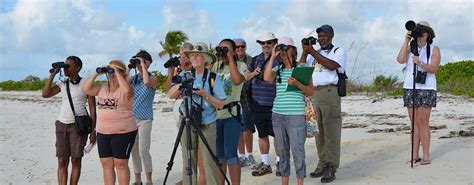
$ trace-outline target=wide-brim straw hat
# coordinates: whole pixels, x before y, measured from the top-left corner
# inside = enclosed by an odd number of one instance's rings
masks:
[[[420,21],[418,24],[422,26],[423,26],[424,30],[425,28],[427,32],[429,32],[432,37],[432,39],[435,38],[435,33],[431,26],[430,25],[427,21]]]
[[[192,53],[198,53],[203,54],[204,58],[205,58],[206,62],[210,63],[214,63],[217,59],[217,58],[213,53],[209,52],[208,45],[202,42],[198,42],[194,44],[191,50],[184,51],[184,53],[189,60]]]

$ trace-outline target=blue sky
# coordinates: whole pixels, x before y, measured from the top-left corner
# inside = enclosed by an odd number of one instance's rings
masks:
[[[164,70],[162,65],[165,58],[160,58],[156,55],[161,49],[158,43],[169,30],[181,30],[188,34],[191,42],[201,41],[215,45],[222,39],[241,37],[248,41],[248,53],[255,55],[261,51],[255,42],[256,38],[264,32],[269,31],[274,32],[277,36],[291,36],[297,44],[304,37],[318,26],[324,24],[332,24],[336,32],[334,43],[348,50],[347,69],[350,78],[363,82],[369,82],[375,75],[382,74],[402,77],[402,65],[396,64],[395,57],[402,43],[405,32],[403,25],[408,19],[429,21],[436,33],[435,43],[440,46],[442,54],[442,63],[474,58],[473,49],[473,1],[438,1],[434,0],[420,1],[335,0],[331,1],[313,0],[267,1],[236,0],[224,1],[192,1],[174,0],[166,1],[84,0],[76,1],[54,0],[0,0],[0,81],[9,80],[20,80],[30,74],[44,78],[48,76],[48,70],[52,62],[63,60],[70,55],[76,55],[83,59],[85,65],[81,76],[87,76],[96,66],[103,65],[112,59],[121,59],[126,61],[141,48],[148,50],[155,60],[151,70]]]

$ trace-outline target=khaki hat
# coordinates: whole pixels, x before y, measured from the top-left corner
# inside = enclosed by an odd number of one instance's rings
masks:
[[[419,21],[419,22],[418,24],[422,26],[423,26],[423,28],[427,30],[430,34],[432,37],[431,39],[435,38],[435,33],[433,29],[431,28],[430,24],[426,21]]]
[[[258,40],[257,38],[257,43],[268,41],[273,40],[277,40],[277,39],[274,34],[275,33],[268,32],[266,32],[262,34],[259,38]]]
[[[189,56],[193,53],[196,53],[205,54],[203,55],[206,60],[206,62],[210,63],[214,63],[217,59],[217,57],[212,53],[210,53],[208,48],[207,44],[206,44],[202,42],[198,42],[194,44],[191,50],[184,51],[184,53],[188,59],[192,58]]]

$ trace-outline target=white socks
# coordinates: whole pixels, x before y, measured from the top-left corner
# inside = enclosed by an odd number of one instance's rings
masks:
[[[245,154],[240,154],[239,152],[238,157],[241,158],[245,157]]]
[[[262,154],[262,161],[265,165],[269,165],[269,154]]]
[[[279,162],[280,161],[280,157],[278,156],[276,156],[276,162]]]

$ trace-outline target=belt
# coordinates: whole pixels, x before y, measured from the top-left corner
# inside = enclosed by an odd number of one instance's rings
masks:
[[[333,84],[330,84],[326,85],[314,86],[315,91],[316,90],[320,90],[326,88],[333,87],[337,87],[337,85]]]

